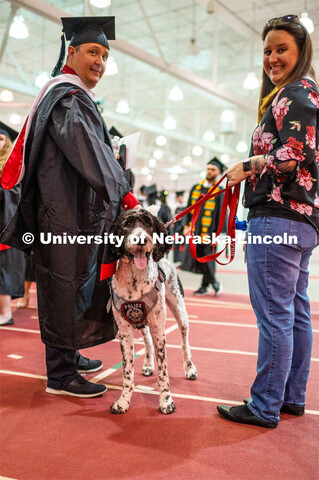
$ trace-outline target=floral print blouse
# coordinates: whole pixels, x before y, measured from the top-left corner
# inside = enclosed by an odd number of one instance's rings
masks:
[[[276,216],[310,222],[319,230],[319,188],[318,184],[319,172],[319,97],[318,88],[312,80],[304,78],[287,85],[280,90],[252,135],[252,143],[250,155],[264,155],[268,163],[260,175],[252,175],[246,180],[243,204],[250,210],[248,219],[258,216]],[[280,172],[276,167],[281,163],[296,159],[297,163],[293,172],[287,173]]]

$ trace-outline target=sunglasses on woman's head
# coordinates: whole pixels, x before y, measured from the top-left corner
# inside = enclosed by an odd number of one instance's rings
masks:
[[[269,26],[277,22],[277,21],[281,21],[286,23],[290,23],[294,22],[294,20],[298,19],[298,16],[296,15],[287,15],[285,16],[279,17],[275,17],[271,19],[266,22],[266,26]]]

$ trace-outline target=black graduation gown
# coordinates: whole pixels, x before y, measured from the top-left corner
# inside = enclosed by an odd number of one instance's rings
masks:
[[[123,171],[113,154],[110,137],[96,105],[86,93],[76,85],[62,83],[52,88],[39,105],[32,123],[26,146],[26,170],[22,183],[21,200],[17,211],[2,235],[2,242],[29,252],[34,248],[40,326],[42,342],[52,347],[70,349],[85,348],[112,340],[116,334],[116,327],[111,309],[107,311],[107,305],[110,297],[109,280],[99,281],[100,263],[108,263],[103,257],[104,247],[93,243],[81,245],[77,243],[57,245],[40,243],[40,232],[58,235],[65,233],[72,235],[101,235],[109,230],[120,209],[121,202],[130,189],[123,175]],[[23,232],[31,232],[35,237],[34,243],[27,246],[22,241]]]
[[[211,261],[204,263],[200,263],[191,256],[189,244],[185,248],[185,254],[183,263],[180,270],[182,270],[200,274],[209,274],[213,278],[215,274],[215,261]],[[211,224],[208,228],[207,235],[212,236],[212,234],[217,232],[224,195],[223,193],[215,197],[215,208],[212,212],[212,220]],[[209,255],[213,253],[213,249],[210,243],[207,245],[204,244],[196,246],[197,254],[200,257]],[[201,221],[205,211],[204,205],[203,207],[202,205],[198,218],[196,222],[194,235],[200,235],[201,231]],[[187,207],[191,206],[192,192],[198,184],[192,187],[189,197]],[[210,189],[202,186],[200,192],[201,195],[206,195]],[[193,215],[189,214],[186,218],[186,224],[190,223]],[[227,219],[226,217],[223,227],[222,232],[226,232]]]
[[[174,262],[183,262],[185,254],[185,246],[183,242],[183,244],[179,244],[175,242],[174,245]],[[183,237],[183,230],[186,223],[185,220],[185,216],[178,220],[180,221],[174,223],[173,226],[173,230],[175,235],[182,235]],[[174,215],[175,216],[182,212],[186,209],[186,205],[182,206],[180,206],[176,207]]]
[[[159,210],[157,215],[160,220],[165,224],[171,220],[172,218],[172,216],[170,208],[166,203],[161,202],[161,206]],[[168,234],[171,235],[172,233],[172,229],[170,225],[167,230],[168,230]]]
[[[24,295],[24,275],[25,269],[24,254],[20,251],[14,248],[3,250],[0,251],[0,295],[10,295],[13,299],[23,297]],[[18,185],[11,190],[7,191],[0,187],[0,231],[2,230],[13,214],[19,201],[20,195],[20,189]]]

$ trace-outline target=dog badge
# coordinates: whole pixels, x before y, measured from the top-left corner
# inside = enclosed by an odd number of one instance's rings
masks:
[[[125,319],[135,327],[133,328],[143,328],[146,324],[146,308],[144,302],[139,301],[137,302],[126,302],[122,304],[122,313]]]

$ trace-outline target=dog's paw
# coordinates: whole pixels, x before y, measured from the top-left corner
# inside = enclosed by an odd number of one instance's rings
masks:
[[[185,370],[185,375],[188,380],[196,380],[197,376],[197,370],[194,364],[192,364],[192,366],[187,368],[186,372]]]
[[[176,409],[176,407],[172,398],[170,396],[170,400],[168,401],[163,402],[159,407],[160,412],[164,414],[169,414],[173,413]]]
[[[154,372],[154,368],[153,368],[149,366],[143,366],[142,371],[143,376],[152,376]]]
[[[159,411],[165,415],[169,415],[171,413],[175,412],[176,408],[175,404],[170,394],[166,394],[166,396],[161,398],[160,400]]]
[[[118,402],[113,403],[110,408],[110,413],[115,414],[123,414],[127,412],[129,406],[130,405],[126,403],[126,407],[124,403],[125,402],[116,401]]]

